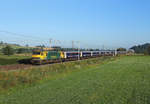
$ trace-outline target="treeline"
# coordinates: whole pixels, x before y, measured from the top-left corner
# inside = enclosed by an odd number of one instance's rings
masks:
[[[145,54],[150,54],[150,43],[146,43],[146,44],[134,46],[129,49],[132,49],[136,52],[134,53]]]
[[[0,46],[3,46],[10,45],[22,47],[18,44],[12,44],[6,43],[2,41],[0,41]]]
[[[9,45],[7,45],[1,49],[0,48],[0,52],[4,54],[5,55],[12,55],[16,53],[18,54],[27,53],[32,53],[33,49],[34,48],[19,48],[15,49]]]

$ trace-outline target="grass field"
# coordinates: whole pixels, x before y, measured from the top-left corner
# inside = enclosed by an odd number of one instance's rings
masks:
[[[0,104],[150,104],[150,57],[148,56],[127,56],[125,57],[121,57],[116,60],[110,61],[108,61],[103,64],[95,65],[92,67],[86,68],[68,73],[62,75],[62,74],[58,75],[54,78],[49,79],[45,80],[42,80],[41,83],[37,84],[34,86],[29,86],[22,88],[12,88],[12,93],[10,93],[4,94],[0,96]]]
[[[17,55],[10,55],[12,56],[3,55],[1,52],[0,54],[0,65],[4,65],[17,64],[19,60],[31,58],[31,56]]]

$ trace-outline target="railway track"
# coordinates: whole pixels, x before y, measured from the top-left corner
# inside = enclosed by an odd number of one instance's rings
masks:
[[[53,63],[45,64],[40,65],[26,64],[19,64],[5,65],[0,65],[0,71],[4,71],[17,70],[25,70],[30,69],[34,67],[38,67],[47,66],[54,64],[61,64],[61,62],[57,62]],[[62,63],[72,62],[73,61],[66,61]],[[75,60],[74,59],[74,61],[75,61]],[[76,61],[77,61],[77,60],[76,59]]]
[[[17,70],[25,70],[37,67],[37,68],[40,67],[51,66],[49,65],[58,64],[65,63],[77,61],[88,60],[95,58],[101,58],[99,57],[92,57],[94,58],[89,58],[78,60],[67,60],[63,62],[55,62],[47,64],[35,65],[34,65],[30,63],[23,64],[19,64],[5,65],[0,65],[0,71],[4,71]],[[112,57],[110,56],[105,56],[108,57]]]
[[[76,60],[69,60],[62,62],[55,62],[47,64],[38,65],[34,65],[30,63],[26,64],[28,63],[24,64],[20,64],[18,63],[19,64],[5,65],[0,65],[0,71],[4,71],[17,70],[25,70],[37,67],[41,67],[48,66],[54,64],[58,64],[72,62],[77,61],[88,60],[89,58],[88,59]],[[90,57],[90,59],[91,59],[91,58]]]
[[[33,65],[21,64],[14,64],[10,65],[1,65],[0,67],[0,71],[4,71],[15,70],[23,70],[33,67]]]

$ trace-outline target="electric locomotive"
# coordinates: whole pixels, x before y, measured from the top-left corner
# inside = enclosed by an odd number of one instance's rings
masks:
[[[34,64],[40,64],[49,63],[62,61],[63,58],[64,60],[64,56],[63,52],[59,51],[52,51],[38,50],[34,50],[32,56],[32,57],[31,63]]]

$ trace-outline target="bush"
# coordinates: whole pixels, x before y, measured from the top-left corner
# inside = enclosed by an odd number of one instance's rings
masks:
[[[8,45],[2,49],[2,53],[5,55],[9,55],[7,56],[12,55],[14,54],[14,49],[10,46]]]
[[[147,49],[147,53],[146,51],[147,55],[150,55],[150,45]]]

